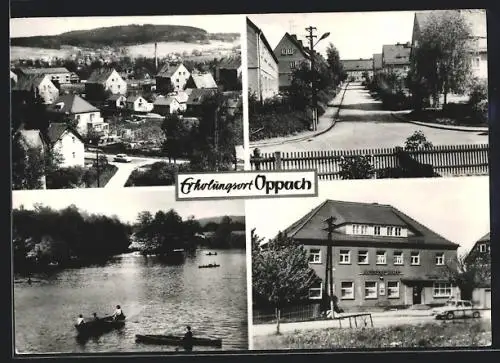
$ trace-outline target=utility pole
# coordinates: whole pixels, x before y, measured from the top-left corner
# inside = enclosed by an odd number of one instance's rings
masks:
[[[315,69],[314,65],[315,61],[314,52],[314,38],[318,37],[312,33],[318,29],[315,27],[310,26],[305,29],[309,34],[305,37],[309,39],[310,46],[310,50],[311,72],[311,87],[312,95],[311,99],[312,107],[312,123],[313,131],[317,131],[317,107],[316,103],[315,74]]]
[[[333,244],[333,239],[332,237],[334,226],[335,217],[330,217],[325,221],[327,224],[328,237],[327,250],[327,254],[325,283],[328,287],[328,293],[330,300],[330,307],[332,314],[332,320],[334,317],[334,284],[333,273],[334,267]]]

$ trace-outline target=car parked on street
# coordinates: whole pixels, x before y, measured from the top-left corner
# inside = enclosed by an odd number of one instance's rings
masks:
[[[432,309],[432,315],[434,315],[436,319],[442,319],[451,320],[457,318],[480,318],[480,310],[474,307],[471,301],[465,300],[450,300],[443,306]]]
[[[127,163],[132,161],[130,157],[129,157],[125,154],[118,154],[114,157],[113,161],[118,162],[125,162]]]

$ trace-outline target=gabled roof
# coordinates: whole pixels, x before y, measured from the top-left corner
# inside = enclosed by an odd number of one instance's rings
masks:
[[[382,55],[381,53],[379,54],[373,54],[373,61],[374,69],[382,69]]]
[[[176,64],[172,64],[172,65],[167,62],[166,64],[162,66],[162,67],[156,76],[156,77],[171,78],[172,76],[182,64],[183,63]]]
[[[373,69],[373,59],[371,58],[369,59],[345,60],[341,60],[341,62],[345,71],[368,71]]]
[[[178,102],[176,98],[176,96],[169,96],[165,97],[158,97],[153,103],[154,105],[161,106],[170,106],[173,101]]]
[[[66,131],[71,132],[83,142],[83,140],[79,133],[70,127],[65,123],[50,123],[50,124],[47,130],[46,135],[48,140],[52,145],[56,143]]]
[[[221,60],[218,67],[220,69],[232,69],[236,70],[242,65],[240,56],[233,56],[231,57],[226,57]]]
[[[51,112],[67,114],[74,114],[92,112],[97,112],[100,110],[95,107],[79,96],[75,94],[61,95],[54,103],[48,106],[47,110]]]
[[[19,71],[24,74],[27,75],[36,75],[44,74],[65,73],[71,73],[67,68],[63,67],[48,67],[46,68],[20,68]]]
[[[477,241],[478,242],[490,242],[490,232],[489,232],[486,234]]]
[[[126,98],[126,102],[132,102],[132,103],[136,101],[137,99],[142,98],[144,99],[145,98],[140,95],[130,95]]]
[[[297,39],[296,35],[294,34],[292,35],[287,32],[286,32],[283,38],[288,38],[292,44],[293,44],[298,48],[301,53],[306,59],[310,59],[310,54],[309,49],[306,49],[301,41]],[[277,53],[277,48],[275,50]]]
[[[125,98],[125,96],[120,94],[114,94],[110,95],[107,99],[109,101],[117,101],[121,98]]]
[[[384,65],[401,65],[405,64],[405,65],[410,63],[410,58],[411,48],[410,44],[401,44],[400,43],[393,45],[383,45],[383,59]]]
[[[23,75],[19,76],[17,81],[12,90],[21,91],[30,91],[34,88],[38,87],[43,80],[47,77],[45,74],[34,74],[30,75]]]
[[[352,223],[359,224],[407,227],[414,235],[406,237],[398,237],[363,235],[351,235],[342,233],[335,227],[331,240],[346,243],[354,242],[375,243],[379,242],[398,243],[414,243],[430,245],[438,245],[458,248],[458,245],[437,234],[397,209],[389,205],[370,203],[362,203],[330,200],[326,200],[283,231],[287,236],[298,240],[311,241],[327,241],[328,237],[326,220],[333,217],[335,226],[337,227]]]
[[[189,93],[188,99],[186,103],[189,105],[201,105],[206,98],[214,94],[215,94],[215,90],[211,89],[192,89]]]
[[[204,89],[211,88],[217,88],[217,85],[211,73],[192,73],[190,77],[194,84],[196,88],[201,89],[206,88]]]
[[[87,80],[86,84],[87,83],[96,83],[101,84],[106,82],[111,75],[115,70],[112,68],[102,68],[94,70]]]
[[[277,63],[279,63],[278,59],[268,41],[261,29],[259,28],[247,17],[247,26],[250,26],[260,37],[265,46],[268,50],[268,51],[276,62]]]
[[[43,138],[41,133],[40,130],[18,130],[18,135],[22,140],[27,147],[31,148],[35,148],[42,147],[43,149],[44,143]]]
[[[442,16],[447,13],[453,12],[462,14],[469,25],[470,25],[472,34],[474,37],[487,38],[487,31],[486,14],[484,10],[476,9],[458,9],[454,10],[436,10],[416,12],[415,15],[415,19],[418,25],[421,30],[425,26],[427,22],[433,15],[438,16]]]

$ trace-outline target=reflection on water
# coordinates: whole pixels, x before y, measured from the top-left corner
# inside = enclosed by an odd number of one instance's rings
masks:
[[[17,353],[69,353],[175,351],[177,347],[135,344],[135,334],[167,334],[183,336],[186,325],[190,325],[195,336],[223,339],[222,350],[248,349],[247,325],[246,262],[244,250],[217,250],[217,256],[206,256],[206,251],[199,250],[194,256],[187,256],[183,264],[168,264],[154,257],[147,257],[131,254],[123,255],[105,265],[66,270],[49,275],[33,276],[39,282],[29,285],[25,283],[15,283],[14,288],[15,320],[15,345]],[[127,318],[125,327],[98,337],[78,341],[73,325],[79,313],[89,317],[95,311],[101,316],[111,314],[116,304],[121,305]],[[199,269],[198,265],[213,263],[221,264],[219,268]],[[220,348],[194,347],[195,351],[220,350]]]

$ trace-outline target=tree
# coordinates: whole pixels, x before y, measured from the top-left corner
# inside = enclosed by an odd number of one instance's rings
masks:
[[[213,241],[214,247],[219,248],[226,248],[230,247],[230,239],[232,230],[231,226],[232,222],[231,218],[227,216],[224,216],[221,221],[215,232]]]
[[[269,241],[267,249],[260,249],[257,245],[261,239],[255,233],[255,229],[252,232],[252,283],[253,295],[257,301],[265,302],[272,305],[278,309],[287,304],[299,302],[308,299],[309,289],[314,283],[318,281],[318,277],[314,271],[309,267],[307,253],[303,248],[293,240],[283,236],[277,239]],[[279,334],[279,321],[278,319],[277,331]]]
[[[192,150],[190,139],[191,131],[177,114],[171,114],[166,116],[162,125],[162,129],[165,135],[165,140],[163,145],[163,149],[167,156],[175,161],[178,158],[184,156]]]
[[[373,176],[374,172],[374,168],[372,164],[372,158],[369,154],[365,156],[357,156],[341,157],[340,164],[341,169],[340,174],[341,179],[369,179]]]
[[[463,16],[457,11],[443,11],[430,14],[425,26],[421,30],[420,44],[414,53],[412,65],[412,77],[413,89],[417,92],[419,97],[425,97],[426,92],[430,94],[437,106],[439,102],[439,95],[444,94],[444,104],[447,104],[447,95],[452,92],[462,95],[470,81],[471,76],[470,51],[472,34],[469,26]]]
[[[341,62],[339,53],[336,47],[331,43],[327,46],[326,54],[327,52],[327,58],[326,60],[330,70],[331,70],[333,76],[335,87],[342,81],[343,67]]]
[[[420,129],[419,131],[415,131],[412,135],[407,138],[405,142],[405,150],[412,150],[427,149],[432,148],[433,144],[429,141],[426,138],[424,134]]]
[[[455,258],[447,262],[446,266],[445,275],[454,284],[459,287],[461,294],[461,298],[465,300],[472,300],[473,290],[478,287],[485,286],[491,286],[491,255],[488,253],[472,253],[470,256],[464,255]]]

